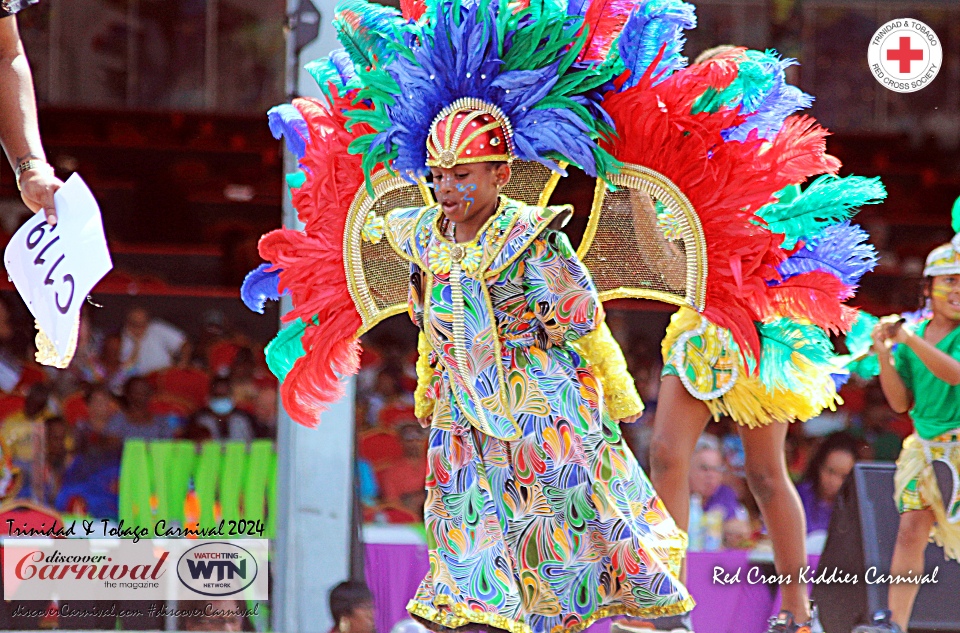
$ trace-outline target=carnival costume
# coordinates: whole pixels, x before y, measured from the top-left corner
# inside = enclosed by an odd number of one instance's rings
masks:
[[[638,413],[642,407],[619,348],[604,325],[601,301],[619,297],[652,298],[685,307],[727,330],[741,352],[737,372],[761,376],[770,339],[785,347],[776,376],[787,382],[821,360],[828,330],[845,330],[850,314],[841,304],[852,292],[822,257],[779,270],[809,242],[788,248],[756,212],[785,198],[789,186],[839,167],[825,152],[825,131],[807,117],[786,117],[801,106],[792,90],[765,91],[745,110],[754,53],[736,49],[719,59],[685,68],[682,31],[694,25],[693,6],[674,0],[603,2],[404,1],[400,11],[355,0],[339,6],[335,25],[344,48],[308,66],[327,100],[300,99],[270,111],[270,125],[299,158],[300,170],[287,178],[304,229],[273,231],[259,243],[266,263],[248,276],[241,293],[253,310],[285,291],[292,298],[291,322],[266,350],[287,411],[296,421],[313,427],[327,404],[342,395],[339,376],[357,372],[359,336],[390,315],[408,311],[419,330],[417,415],[431,415],[425,516],[432,568],[408,608],[416,616],[453,628],[476,622],[516,632],[580,630],[599,618],[620,614],[651,617],[688,612],[694,604],[676,578],[686,542],[622,441],[616,421]],[[493,216],[469,243],[456,243],[425,179],[426,166],[512,161],[512,177]],[[547,203],[567,164],[598,178],[586,232],[575,251],[560,230],[572,209]],[[772,323],[770,332],[759,332],[756,323]]]
[[[910,413],[915,431],[905,439],[897,463],[894,500],[900,513],[912,510],[930,509],[936,519],[929,538],[944,549],[945,558],[960,560],[960,386],[952,386],[935,376],[908,346],[899,343],[893,350],[894,366],[914,400]],[[870,333],[878,322],[877,318],[863,312],[856,327],[845,340],[850,353],[845,357],[849,369],[867,379],[879,375],[878,357],[871,351]],[[960,197],[953,205],[952,226],[956,234],[950,243],[939,246],[927,255],[923,276],[960,275]],[[904,321],[903,326],[922,338],[932,316],[928,299],[927,306],[915,312],[899,315]],[[960,327],[956,327],[936,344],[937,349],[960,361]],[[944,499],[938,486],[933,466],[935,462],[942,462],[951,474],[948,498]]]

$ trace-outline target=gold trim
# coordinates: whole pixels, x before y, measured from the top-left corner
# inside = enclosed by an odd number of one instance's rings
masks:
[[[704,310],[708,270],[706,243],[699,217],[686,195],[667,177],[640,165],[626,163],[619,174],[607,174],[607,179],[616,186],[643,191],[681,215],[685,221],[680,223],[680,231],[685,246],[686,264],[686,301],[680,304],[675,296],[660,292],[621,288],[601,293],[609,298],[651,298],[675,305],[686,305],[698,311]],[[590,218],[577,254],[582,260],[586,257],[595,237],[606,196],[607,186],[603,180],[597,178]]]
[[[356,332],[355,336],[359,337],[366,333],[381,322],[393,316],[406,312],[408,308],[407,304],[399,303],[380,310],[371,318],[369,322],[364,321],[360,328]]]
[[[432,197],[422,178],[414,185],[399,176],[382,169],[371,176],[370,180],[373,196],[368,191],[365,184],[359,187],[349,208],[346,221],[342,247],[348,291],[362,322],[357,335],[364,333],[385,318],[398,314],[406,308],[405,304],[397,304],[380,310],[370,293],[363,268],[362,247],[362,229],[367,220],[367,216],[379,199],[388,193],[410,186],[417,187],[426,205],[417,216],[416,223],[431,206]],[[422,266],[418,259],[407,256],[397,245],[390,230],[387,213],[383,216],[386,223],[385,234],[392,249],[402,260]]]
[[[551,174],[544,186],[539,196],[537,206],[544,207],[549,206],[549,201],[562,175],[559,171],[551,169]],[[564,161],[557,162],[558,169],[565,170],[568,165],[568,163]]]
[[[490,156],[463,158],[458,158],[456,162],[453,166],[465,164],[470,164],[488,162],[511,162],[512,160],[508,155],[492,155]],[[427,162],[427,166],[432,167],[444,167],[439,161],[429,160]]]
[[[619,287],[603,291],[598,293],[601,301],[604,302],[615,299],[646,299],[659,301],[680,307],[687,307],[693,309],[689,302],[675,294],[656,290],[647,290],[636,288]]]
[[[576,254],[581,261],[585,258],[595,238],[601,215],[607,189],[607,185],[602,178],[597,178],[595,182],[595,189],[589,219]],[[606,178],[611,179],[610,174]]]
[[[483,411],[482,401],[477,394],[468,370],[466,342],[463,290],[460,277],[462,272],[459,262],[454,262],[449,273],[449,283],[451,290],[453,341],[454,354],[459,366],[457,372],[464,384],[464,388],[474,401],[477,414],[477,420],[469,414],[469,408],[460,402],[462,412],[472,425],[488,435],[493,435],[491,427]],[[461,401],[459,390],[454,389],[456,398]]]
[[[439,624],[447,628],[455,629],[471,624],[482,624],[513,633],[534,633],[528,624],[498,614],[471,610],[461,603],[450,604],[451,613],[443,613],[439,610],[414,599],[409,602],[406,608],[411,615]],[[692,610],[696,603],[689,595],[683,600],[667,606],[652,605],[648,607],[636,608],[621,604],[599,608],[579,624],[571,627],[555,626],[550,633],[579,633],[599,620],[620,615],[628,615],[632,617],[651,618],[665,617],[683,614]]]

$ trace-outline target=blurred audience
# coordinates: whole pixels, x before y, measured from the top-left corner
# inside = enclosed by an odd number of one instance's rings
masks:
[[[427,437],[427,432],[416,423],[404,423],[399,427],[398,434],[402,444],[403,455],[380,472],[379,480],[383,500],[390,503],[397,503],[417,515],[422,515],[425,492]]]
[[[186,365],[190,357],[191,346],[185,334],[180,330],[169,324],[151,317],[147,310],[141,307],[134,307],[127,314],[122,332],[120,359],[132,374],[141,376],[179,364]]]
[[[807,533],[826,532],[837,496],[841,487],[857,461],[860,450],[860,442],[850,434],[842,431],[833,433],[824,438],[808,463],[802,481],[796,486],[806,515]]]
[[[6,417],[0,425],[0,437],[9,452],[14,466],[20,469],[23,484],[19,496],[27,499],[42,490],[38,479],[44,467],[43,460],[38,458],[43,454],[43,423],[46,418],[52,416],[50,397],[52,392],[48,385],[40,383],[31,386],[24,401],[23,408]]]
[[[150,404],[155,391],[149,381],[143,376],[134,376],[125,383],[123,394],[123,406],[109,421],[105,430],[106,434],[124,440],[135,438],[149,440],[173,438],[178,430],[176,420],[168,415],[164,416],[152,414]]]
[[[213,380],[207,405],[192,416],[185,435],[190,439],[197,440],[243,441],[248,442],[254,438],[254,424],[252,416],[247,412],[237,409],[231,390],[231,380],[227,377],[218,377]]]
[[[344,581],[332,589],[329,598],[329,608],[334,623],[330,633],[376,633],[373,595],[365,583],[357,581]]]
[[[691,551],[700,549],[710,551],[722,549],[726,533],[731,532],[731,539],[735,538],[733,526],[728,530],[725,525],[731,521],[739,521],[747,526],[744,531],[749,532],[748,513],[740,501],[735,490],[722,482],[728,470],[718,440],[714,435],[704,433],[697,442],[691,464],[690,478],[691,506],[690,523]]]

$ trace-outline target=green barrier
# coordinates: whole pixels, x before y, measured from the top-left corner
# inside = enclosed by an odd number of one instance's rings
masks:
[[[216,527],[221,520],[226,521],[224,537],[259,537],[248,530],[241,534],[225,534],[230,528],[230,521],[259,521],[264,530],[262,538],[273,538],[276,532],[276,451],[270,440],[256,440],[249,447],[241,442],[204,442],[198,449],[189,441],[157,441],[129,440],[124,445],[119,482],[119,517],[126,526],[144,526],[150,528],[162,519],[166,522],[166,527],[187,526],[205,529]]]
[[[220,500],[221,518],[227,521],[237,521],[242,518],[240,510],[240,496],[244,481],[249,474],[246,470],[247,459],[246,446],[241,442],[227,442],[224,448],[223,468],[221,473]]]
[[[147,454],[146,443],[142,440],[130,440],[125,443],[120,469],[118,504],[119,515],[128,525],[137,526],[145,526],[152,525],[152,512],[150,500],[151,494],[151,480]]]

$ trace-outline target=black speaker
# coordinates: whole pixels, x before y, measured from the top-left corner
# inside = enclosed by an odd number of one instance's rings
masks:
[[[891,463],[858,463],[840,491],[830,521],[826,543],[819,561],[816,579],[841,580],[845,574],[856,575],[856,582],[822,582],[813,585],[812,596],[817,605],[825,633],[849,633],[856,624],[868,622],[874,612],[887,607],[887,584],[867,581],[888,574],[900,518],[893,498],[895,465]],[[910,633],[933,632],[960,632],[960,562],[945,560],[942,548],[930,543],[925,552],[925,574],[931,574],[936,567],[936,584],[921,584],[909,625]],[[950,485],[949,472],[945,473],[935,463],[935,471],[941,490]]]

